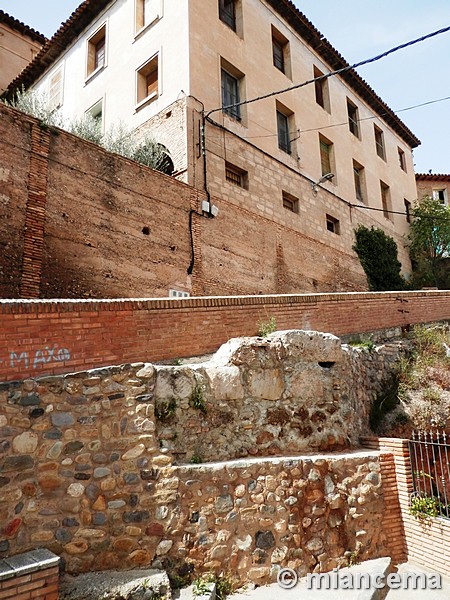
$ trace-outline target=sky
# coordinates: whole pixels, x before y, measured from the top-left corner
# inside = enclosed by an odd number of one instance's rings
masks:
[[[330,0],[293,0],[296,4],[348,62],[353,63],[369,58],[400,44],[450,25],[450,0]],[[450,96],[450,32],[401,51],[376,63],[360,68],[359,73],[374,89],[379,96],[395,111]],[[450,100],[399,113],[400,117],[423,143],[414,153],[416,172],[450,173],[450,155],[447,142],[450,138]],[[33,28],[50,37],[80,4],[80,0],[0,0],[0,8]],[[179,3],[186,0],[165,0]]]

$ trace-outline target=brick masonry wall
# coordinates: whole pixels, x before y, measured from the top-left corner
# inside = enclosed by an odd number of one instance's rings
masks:
[[[20,379],[42,374],[61,373],[129,362],[154,361],[200,355],[216,351],[221,344],[234,337],[253,336],[258,332],[258,323],[274,317],[278,330],[297,329],[309,329],[341,335],[374,331],[394,327],[407,327],[411,324],[450,319],[450,291],[423,291],[423,292],[331,294],[241,297],[197,298],[177,300],[69,301],[1,301],[0,360],[0,380]]]
[[[56,566],[3,581],[0,582],[0,598],[3,600],[58,600],[59,580],[59,567]]]
[[[0,206],[3,218],[0,225],[0,298],[107,297],[167,297],[170,288],[191,291],[192,284],[187,272],[191,259],[191,246],[189,230],[189,214],[191,207],[197,209],[199,200],[196,190],[172,178],[128,160],[108,153],[97,146],[60,130],[43,130],[36,120],[2,105],[0,111]]]
[[[282,207],[280,197],[271,210],[264,208],[244,190],[225,182],[211,181],[214,202],[220,209],[219,216],[213,220],[194,213],[192,223],[195,262],[192,274],[187,274],[191,261],[190,210],[199,211],[206,194],[177,180],[107,152],[95,145],[57,129],[43,130],[37,121],[17,111],[0,106],[0,206],[5,217],[0,227],[0,296],[4,298],[80,298],[167,297],[170,288],[187,291],[194,295],[293,293],[300,291],[360,291],[366,289],[366,279],[352,247],[350,218],[346,206],[340,219],[347,221],[346,234],[340,236],[327,232],[323,213],[294,215]],[[173,114],[168,120],[161,114],[164,125],[179,128],[186,125],[185,103],[180,101],[167,110]],[[320,203],[326,208],[337,203],[333,195],[320,191]],[[199,129],[189,121],[195,140]],[[212,157],[210,166],[214,174],[218,167]],[[305,194],[312,187],[302,179]],[[203,183],[193,177],[193,181],[200,189]],[[188,152],[197,153],[194,143]],[[178,161],[177,166],[184,170],[185,165]],[[175,158],[182,156],[182,146]],[[260,169],[268,171],[265,162]],[[270,186],[264,193],[271,195]]]
[[[31,147],[31,132],[34,121],[15,111],[4,112],[0,105],[0,150],[1,154],[0,165],[0,208],[2,216],[0,223],[0,297],[8,297],[17,298],[21,295],[20,290],[24,240],[24,233],[28,192],[27,185],[29,176]]]
[[[394,438],[363,438],[362,441],[365,447],[389,452],[395,465],[397,493],[395,502],[395,493],[392,498],[393,502],[389,505],[388,520],[393,526],[397,523],[394,533],[396,537],[400,534],[400,526],[404,529],[404,550],[408,559],[450,577],[450,565],[448,559],[450,548],[450,521],[443,518],[436,518],[421,522],[409,513],[410,495],[413,489],[411,466],[408,441]],[[398,504],[400,508],[400,521],[398,510]]]

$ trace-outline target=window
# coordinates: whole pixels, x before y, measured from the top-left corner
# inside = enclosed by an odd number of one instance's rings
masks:
[[[384,160],[386,160],[384,137],[383,131],[375,125],[374,126],[374,131],[375,137],[376,149],[378,156]]]
[[[103,132],[103,100],[100,100],[85,113],[91,116],[94,120],[96,124],[99,133]]]
[[[239,121],[241,120],[241,106],[232,106],[240,102],[240,82],[238,78],[234,76],[224,69],[222,67],[222,100],[223,112],[227,114],[231,117]]]
[[[321,170],[322,176],[326,175],[333,172],[333,144],[321,135],[319,136],[320,144]]]
[[[289,125],[289,117],[285,114],[277,110],[277,121],[278,141],[278,145],[280,149],[289,154],[291,153],[291,145]]]
[[[448,198],[447,189],[434,189],[432,193],[432,196],[434,200],[438,200],[441,204],[446,206],[448,203]]]
[[[330,105],[328,87],[328,79],[321,80],[315,81],[315,90],[316,102],[323,108],[328,112],[330,112]],[[314,79],[321,77],[325,74],[316,67],[314,67],[313,73]]]
[[[347,99],[347,108],[349,123],[349,128],[351,132],[354,135],[359,138],[360,137],[359,126],[359,120],[358,109],[351,101]]]
[[[56,109],[62,106],[63,102],[63,70],[61,67],[50,79],[49,85],[48,100],[48,104],[50,109]]]
[[[283,190],[282,195],[283,207],[288,210],[297,214],[298,214],[299,210],[299,202],[297,198],[290,194],[284,191]]]
[[[136,0],[136,31],[138,32],[142,29],[150,25],[156,21],[160,17],[161,5],[161,0]]]
[[[353,161],[353,168],[355,187],[356,198],[361,202],[365,202],[365,180],[364,182],[365,177],[364,168],[359,164],[355,161]]]
[[[273,62],[274,66],[289,77],[291,77],[290,64],[289,47],[289,43],[288,39],[275,28],[272,25],[272,44]]]
[[[138,105],[146,101],[152,100],[158,98],[158,73],[159,69],[158,60],[158,54],[140,68],[137,72],[137,103]]]
[[[97,71],[102,69],[106,64],[106,23],[88,40],[88,54],[87,75],[88,77]]]
[[[219,17],[221,21],[227,25],[234,31],[236,31],[236,0],[219,0]]]
[[[400,168],[404,171],[407,172],[406,163],[406,159],[405,152],[400,148],[398,148],[398,152]]]
[[[409,200],[404,199],[405,211],[406,215],[406,219],[407,223],[411,223],[411,202],[407,201]]]
[[[285,73],[284,49],[280,42],[274,38],[272,39],[273,55],[273,62],[274,66],[284,73]]]
[[[383,182],[380,182],[381,191],[382,205],[384,218],[391,219],[391,215],[390,210],[391,210],[390,203],[390,187]]]
[[[228,162],[225,162],[225,177],[226,181],[236,186],[246,189],[248,189],[248,172]]]
[[[189,298],[190,296],[189,292],[176,290],[174,289],[170,289],[169,292],[169,298]]]
[[[339,220],[327,214],[326,217],[326,222],[327,230],[337,235],[340,235],[340,224]]]

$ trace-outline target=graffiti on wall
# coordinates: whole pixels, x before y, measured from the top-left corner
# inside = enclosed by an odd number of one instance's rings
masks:
[[[2,364],[13,369],[19,368],[32,369],[36,369],[41,365],[47,365],[51,363],[57,363],[69,361],[71,357],[71,354],[69,350],[65,348],[59,348],[57,344],[50,346],[45,346],[45,348],[41,348],[34,351],[11,351],[7,360],[0,360],[0,364]]]

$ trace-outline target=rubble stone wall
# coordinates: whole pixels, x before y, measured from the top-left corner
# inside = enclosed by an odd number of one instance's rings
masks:
[[[393,342],[372,352],[341,345],[339,338],[315,332],[290,331],[273,334],[266,339],[256,338],[229,341],[208,363],[171,367],[144,363],[1,384],[0,395],[0,558],[43,546],[63,557],[70,572],[154,565],[183,572],[192,567],[224,565],[255,581],[267,581],[277,564],[324,569],[348,559],[346,552],[355,552],[366,558],[382,554],[386,544],[380,517],[384,509],[378,454],[298,458],[306,452],[327,451],[356,445],[359,435],[367,432],[370,402],[392,372],[393,365],[402,351],[402,344]],[[245,456],[244,461],[215,464],[210,461],[227,461]],[[274,454],[296,458],[274,458]]]
[[[197,571],[225,571],[237,576],[240,581],[252,581],[259,584],[274,581],[279,567],[291,567],[303,576],[312,571],[327,571],[339,566],[346,566],[349,561],[362,561],[391,554],[388,537],[383,527],[382,515],[387,511],[380,471],[380,455],[368,452],[342,455],[316,455],[309,457],[274,459],[250,459],[231,463],[200,466],[185,466],[177,468],[179,501],[178,508],[168,520],[169,528],[165,547],[169,548],[168,554],[177,564],[181,558],[190,562]],[[158,567],[168,563],[160,559]],[[178,532],[184,532],[181,540]]]

